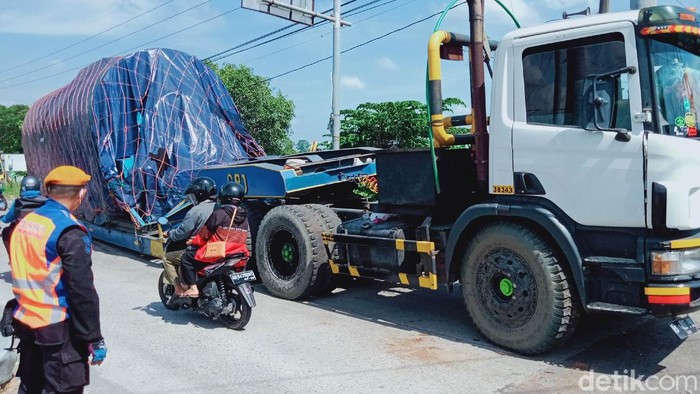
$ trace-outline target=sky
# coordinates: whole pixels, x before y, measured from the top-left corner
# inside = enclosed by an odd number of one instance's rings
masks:
[[[254,11],[240,8],[241,0],[5,0],[0,3],[0,105],[31,104],[41,97],[71,81],[81,68],[101,58],[128,54],[138,50],[153,48],[170,48],[180,50],[204,59],[290,24],[287,20]],[[427,43],[438,17],[427,20],[341,55],[340,108],[355,109],[360,103],[406,100],[425,101],[425,71]],[[292,100],[296,107],[291,136],[292,140],[327,141],[329,119],[332,111],[332,60],[326,61],[271,80],[270,87]],[[267,44],[258,41],[250,48],[222,59],[218,63],[244,64],[253,68],[255,74],[270,78],[332,55],[332,24],[325,23]],[[441,11],[449,4],[449,0],[355,0],[343,7],[352,26],[342,28],[340,49],[348,49]],[[575,12],[590,6],[592,13],[597,12],[599,0],[502,0],[524,27],[562,18],[562,11]],[[443,96],[469,101],[468,66],[466,62],[443,62]],[[516,26],[495,0],[486,0],[485,23],[488,36],[496,41]],[[451,10],[440,27],[444,30],[469,34],[467,5]],[[628,0],[611,0],[611,11],[628,10],[630,4]],[[333,0],[315,0],[316,13],[333,8]],[[696,0],[663,1],[657,3],[696,6]]]

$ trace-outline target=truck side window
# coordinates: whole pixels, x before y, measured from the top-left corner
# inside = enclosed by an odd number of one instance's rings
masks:
[[[615,33],[529,48],[523,54],[523,64],[527,123],[563,126],[581,127],[584,120],[584,89],[590,88],[590,83],[586,84],[586,77],[612,71],[626,66],[624,40],[622,34]],[[609,97],[615,97],[613,127],[631,129],[627,75],[615,78]]]

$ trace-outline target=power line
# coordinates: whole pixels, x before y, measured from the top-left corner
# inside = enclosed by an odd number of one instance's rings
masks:
[[[400,28],[391,31],[382,35],[369,40],[340,52],[343,54],[371,43],[406,29],[415,25],[426,21],[442,13],[443,12],[438,12],[429,16],[411,23]],[[296,68],[269,78],[265,81],[270,81],[277,78],[282,77],[309,67],[327,60],[332,59],[332,55],[324,58],[315,61]],[[467,3],[466,1],[452,7],[452,9],[463,5]]]
[[[244,61],[241,63],[247,64],[276,54],[318,39],[323,37],[328,33],[325,33],[318,36],[287,47],[281,49],[253,59]],[[419,0],[411,0],[407,2],[378,13],[363,19],[356,21],[352,21],[354,26],[365,21],[395,10],[415,2]],[[368,10],[374,9],[392,3],[398,0],[389,0],[388,2],[371,7]],[[353,16],[362,13],[366,10],[362,10],[349,16]]]
[[[160,24],[194,9],[203,5],[211,1],[212,0],[206,0],[185,10],[140,29],[128,34],[83,52],[73,56],[66,59],[60,60],[58,63],[64,62],[76,58],[123,39]],[[43,70],[47,68],[53,67],[56,63],[54,63],[49,65],[26,72],[0,81],[0,83],[7,82],[32,73]]]
[[[316,28],[326,23],[330,22],[326,20],[324,20],[311,26],[305,26],[288,33],[260,43],[253,47],[243,48],[250,44],[251,44],[298,25],[296,22],[283,27],[274,31],[255,38],[243,43],[205,58],[204,60],[217,61],[222,60],[226,58],[263,45],[288,37],[306,30]],[[343,16],[350,17],[364,11],[354,12],[387,0],[373,0],[349,10]],[[346,6],[356,1],[357,0],[350,0],[340,5],[342,6]],[[389,0],[386,3],[379,5],[380,6],[388,4],[398,0]],[[324,14],[333,11],[333,8],[321,12]],[[377,6],[369,8],[372,9],[378,7]]]
[[[167,38],[198,26],[231,13],[242,8],[240,6],[230,10],[195,24],[166,35],[142,44],[121,52],[122,53],[128,53],[136,49],[142,48],[151,43]]]
[[[121,52],[122,54],[130,52],[135,49],[143,47],[147,45],[165,38],[169,37],[211,21],[240,9],[242,8],[240,6],[223,13],[207,19],[174,32],[142,44],[136,47]],[[76,67],[57,73],[52,74],[48,76],[43,77],[28,81],[21,82],[11,85],[0,88],[0,89],[13,87],[25,85],[44,80],[73,71],[81,69],[87,66],[93,62]]]
[[[136,19],[170,3],[175,0],[168,0],[168,1],[146,11],[140,14],[120,23],[109,28],[84,39],[62,48],[43,56],[34,59],[7,69],[1,70],[0,74],[4,73],[35,62],[41,60],[70,48],[74,47],[80,44],[89,40],[112,30]]]

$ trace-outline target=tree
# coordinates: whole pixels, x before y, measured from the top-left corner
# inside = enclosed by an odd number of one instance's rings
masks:
[[[270,88],[269,83],[265,78],[254,74],[252,69],[244,65],[225,64],[220,66],[208,61],[207,65],[213,69],[220,78],[232,97],[238,109],[248,131],[263,147],[268,155],[281,155],[294,153],[294,145],[289,137],[291,122],[294,115],[295,104],[281,93]]]
[[[309,141],[305,140],[299,140],[296,145],[296,151],[299,152],[308,152],[310,148],[311,145]]]
[[[399,101],[395,102],[369,103],[360,104],[356,109],[341,110],[340,113],[343,118],[341,125],[340,148],[363,146],[370,146],[384,148],[395,146],[402,148],[424,147],[429,145],[429,124],[426,104],[416,101]],[[453,98],[444,99],[444,109],[449,112],[453,107],[464,104],[461,100]],[[325,142],[323,147],[328,147],[329,143]]]
[[[7,153],[23,153],[21,142],[21,131],[24,118],[29,108],[27,105],[14,105],[7,107],[0,105],[0,151]]]

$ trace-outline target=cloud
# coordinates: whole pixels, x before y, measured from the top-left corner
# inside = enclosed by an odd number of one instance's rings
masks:
[[[365,88],[366,87],[366,83],[364,82],[359,78],[355,76],[342,76],[340,80],[341,85],[346,88],[351,89],[360,90]]]
[[[398,69],[398,66],[394,63],[392,59],[388,57],[382,57],[376,60],[379,67],[386,70],[393,71]]]
[[[171,5],[159,7],[163,2],[159,0],[152,0],[132,1],[126,0],[110,1],[78,0],[63,0],[59,3],[51,0],[38,0],[30,2],[3,2],[3,9],[0,15],[0,33],[25,34],[33,34],[51,36],[71,35],[84,36],[97,34],[112,27],[113,29],[105,33],[106,36],[120,36],[138,29],[147,27],[188,8],[180,6],[176,7]],[[206,5],[202,7],[193,8],[191,12],[187,12],[181,19],[195,20],[212,15],[211,8]],[[167,25],[161,24],[160,29]],[[123,26],[116,26],[123,23]]]

